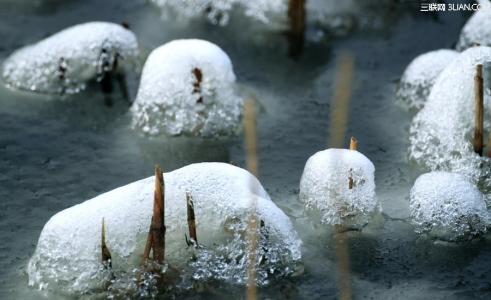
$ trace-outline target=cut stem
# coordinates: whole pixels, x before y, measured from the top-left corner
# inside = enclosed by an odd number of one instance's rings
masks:
[[[290,28],[288,36],[289,42],[289,52],[292,57],[298,56],[302,52],[304,44],[305,34],[305,21],[306,17],[305,0],[289,0],[288,15],[290,23]]]
[[[358,142],[356,138],[352,137],[351,136],[349,149],[354,151],[358,150],[357,149]],[[350,190],[353,189],[354,183],[353,177],[350,174],[349,179],[349,188]]]
[[[483,129],[484,107],[483,84],[482,69],[483,67],[481,63],[476,66],[476,74],[474,78],[475,86],[474,84],[475,100],[475,120],[474,139],[473,144],[475,152],[482,156],[483,152]]]
[[[111,256],[111,254],[106,244],[106,240],[105,235],[106,237],[105,222],[103,217],[102,221],[101,236],[101,261],[105,267],[105,268],[109,267],[110,268],[112,267]]]
[[[187,217],[189,232],[190,238],[193,242],[196,247],[198,242],[197,238],[196,225],[195,221],[194,202],[191,193],[187,192],[186,194],[187,208]]]

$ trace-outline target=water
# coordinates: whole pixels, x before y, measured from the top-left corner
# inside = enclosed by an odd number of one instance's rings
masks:
[[[311,224],[304,215],[298,199],[298,185],[306,159],[327,144],[330,104],[334,79],[335,61],[340,52],[350,50],[356,57],[356,77],[349,114],[348,136],[353,135],[359,139],[359,149],[375,164],[377,189],[386,217],[377,219],[362,233],[352,233],[349,246],[355,298],[382,299],[466,299],[491,297],[491,240],[487,237],[473,242],[457,245],[434,243],[415,234],[407,221],[409,190],[421,170],[407,162],[408,132],[411,116],[395,104],[396,83],[408,63],[417,55],[431,50],[454,46],[466,17],[457,13],[447,13],[438,17],[416,13],[417,7],[374,8],[379,29],[353,33],[343,38],[328,38],[314,30],[308,34],[327,41],[308,44],[302,57],[296,61],[288,58],[284,37],[276,33],[252,34],[245,20],[233,19],[229,27],[219,28],[198,21],[184,26],[161,20],[159,11],[143,1],[69,1],[53,0],[30,3],[0,0],[0,60],[19,47],[35,41],[68,26],[85,21],[99,20],[130,23],[146,53],[165,42],[177,38],[205,38],[221,46],[230,56],[245,95],[254,94],[262,108],[258,118],[260,164],[259,177],[273,199],[292,219],[304,243],[303,256],[305,271],[301,276],[276,280],[258,291],[263,298],[337,298],[333,234],[328,229]],[[127,104],[117,92],[114,96],[114,107],[105,107],[103,96],[93,87],[81,94],[58,101],[52,97],[13,91],[0,86],[0,299],[64,298],[59,295],[37,291],[27,286],[26,264],[35,247],[40,232],[47,219],[60,210],[127,183],[152,175],[154,164],[158,163],[166,170],[172,170],[193,162],[206,161],[232,161],[244,166],[243,137],[215,140],[191,138],[146,138],[131,130]],[[177,297],[192,299],[229,299],[231,294],[240,299],[245,296],[245,288],[212,282],[186,292],[178,292]],[[137,85],[132,83],[130,90],[134,95]]]

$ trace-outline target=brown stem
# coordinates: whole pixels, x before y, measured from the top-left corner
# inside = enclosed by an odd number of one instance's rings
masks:
[[[356,138],[352,137],[351,137],[350,141],[350,145],[349,149],[352,150],[356,151],[357,149],[358,142]],[[349,178],[349,188],[350,190],[353,189],[354,183],[353,177],[351,175]]]
[[[302,53],[305,37],[305,21],[306,17],[305,0],[289,0],[288,15],[290,23],[290,28],[288,36],[289,44],[289,50],[290,56],[295,57]]]
[[[157,263],[162,264],[164,260],[165,250],[165,234],[166,228],[164,222],[164,211],[165,207],[164,196],[164,188],[163,175],[161,170],[159,166],[156,166],[155,171],[155,185],[154,198],[153,215],[151,225],[151,229],[153,253],[153,258]]]
[[[111,268],[112,267],[111,258],[111,254],[106,244],[105,233],[105,222],[103,217],[102,221],[101,238],[101,260],[104,266],[107,267]]]
[[[187,207],[187,219],[189,231],[190,238],[194,243],[196,247],[198,241],[197,238],[196,226],[195,219],[194,202],[192,196],[189,192],[186,193]]]
[[[201,85],[203,77],[202,71],[198,68],[194,68],[192,71],[193,74],[196,80],[193,84],[194,90],[193,88],[193,93],[201,94]],[[201,95],[197,101],[197,103],[202,103],[203,101],[203,99]]]
[[[484,106],[483,85],[482,68],[482,64],[478,64],[476,67],[476,74],[474,78],[475,86],[474,84],[475,98],[475,122],[474,137],[473,146],[475,152],[482,156],[483,152],[483,128]]]

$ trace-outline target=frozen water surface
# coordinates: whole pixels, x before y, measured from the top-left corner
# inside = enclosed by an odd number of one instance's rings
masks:
[[[359,141],[359,151],[368,157],[376,167],[375,173],[376,193],[385,214],[383,219],[375,219],[361,231],[350,234],[349,249],[353,294],[355,298],[378,299],[488,299],[491,295],[491,245],[489,233],[471,242],[450,244],[436,243],[416,233],[409,219],[409,192],[422,169],[407,162],[410,115],[394,103],[397,82],[407,65],[417,56],[435,49],[452,48],[468,15],[447,12],[434,16],[419,12],[419,6],[404,6],[411,1],[398,2],[390,10],[372,1],[360,1],[371,7],[363,12],[379,16],[382,30],[354,33],[343,38],[307,44],[304,54],[296,61],[288,59],[285,38],[278,34],[252,34],[250,18],[231,18],[227,27],[211,26],[205,21],[192,21],[185,27],[161,19],[159,10],[143,0],[129,1],[73,1],[49,0],[33,7],[26,1],[16,1],[0,9],[0,58],[3,62],[16,49],[36,42],[69,26],[96,20],[118,23],[128,21],[144,53],[175,39],[199,38],[214,42],[230,56],[238,82],[254,93],[260,104],[258,116],[259,179],[274,201],[290,218],[303,243],[302,255],[305,271],[299,276],[271,279],[269,284],[259,288],[260,297],[274,299],[337,299],[334,238],[328,228],[310,220],[298,198],[299,183],[307,159],[326,146],[336,59],[341,51],[348,50],[356,56],[355,83],[349,109],[349,120],[346,136],[356,136]],[[182,137],[147,138],[131,128],[131,117],[127,103],[116,93],[113,108],[106,107],[99,89],[89,84],[85,91],[58,101],[59,97],[20,92],[0,86],[0,270],[0,299],[67,299],[63,294],[43,291],[28,286],[27,264],[34,251],[43,226],[57,212],[116,188],[152,175],[154,166],[157,162],[168,172],[196,162],[211,161],[233,162],[244,166],[243,138],[209,139]],[[171,296],[181,299],[223,299],[246,297],[243,285],[202,279],[200,284],[188,290],[171,291]],[[129,86],[135,93],[138,86]]]

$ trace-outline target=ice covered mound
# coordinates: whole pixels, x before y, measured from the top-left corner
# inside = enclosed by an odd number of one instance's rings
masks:
[[[409,152],[410,158],[432,170],[438,170],[459,173],[467,176],[474,182],[482,181],[483,186],[491,187],[491,172],[490,159],[486,157],[481,157],[473,151],[472,139],[474,127],[474,79],[477,64],[484,64],[491,61],[491,47],[473,47],[465,51],[440,74],[435,83],[424,107],[415,117],[410,128],[410,145]],[[485,120],[484,128],[490,128],[490,112],[491,98],[488,91],[484,94]]]
[[[321,222],[325,224],[336,225],[340,224],[357,229],[361,228],[368,223],[372,214],[378,211],[380,207],[375,194],[374,166],[368,158],[356,150],[336,149],[328,149],[316,153],[307,160],[300,182],[300,199],[308,209],[320,211]],[[352,187],[350,190],[350,178],[352,178]]]
[[[2,77],[7,84],[15,88],[46,93],[76,93],[85,87],[86,81],[102,76],[105,71],[109,71],[113,68],[122,68],[135,60],[139,53],[137,39],[132,32],[120,25],[106,22],[91,22],[73,26],[59,32],[35,44],[26,46],[16,51],[3,62]]]
[[[246,257],[247,241],[244,236],[253,198],[257,199],[257,214],[261,221],[257,261],[258,283],[263,285],[271,275],[283,276],[292,272],[294,264],[301,259],[301,243],[289,219],[270,199],[267,193],[256,178],[244,169],[222,163],[201,163],[192,165],[164,174],[165,192],[165,210],[166,240],[165,259],[168,264],[181,271],[181,276],[202,280],[210,278],[239,283],[243,283],[246,277]],[[28,265],[29,284],[40,288],[61,289],[69,293],[83,293],[103,288],[108,284],[107,273],[102,270],[101,259],[101,222],[104,217],[106,228],[106,243],[112,255],[112,268],[117,277],[130,274],[139,266],[143,253],[152,213],[154,188],[154,178],[150,177],[113,190],[58,213],[49,220],[42,231],[35,251]],[[185,236],[188,232],[186,204],[186,192],[190,192],[194,199],[198,243],[204,248],[197,249],[195,261],[191,259]]]
[[[401,78],[397,92],[397,97],[408,110],[419,111],[424,105],[435,81],[439,74],[453,61],[457,58],[459,53],[457,51],[446,49],[441,49],[422,54],[417,57],[408,65]]]
[[[486,227],[490,224],[491,219],[486,207],[483,194],[463,175],[445,172],[432,172],[421,175],[416,181],[410,193],[410,216],[417,232],[422,233],[427,233],[431,236],[442,240],[453,241],[468,239],[479,235],[486,231]]]
[[[234,133],[240,123],[240,119],[242,100],[234,93],[235,79],[232,64],[227,54],[214,44],[201,40],[175,40],[155,49],[150,55],[145,63],[138,93],[132,109],[134,125],[146,133],[152,135],[164,133],[171,135],[226,135]]]
[[[479,1],[481,9],[475,12],[463,27],[461,32],[459,38],[456,48],[460,51],[462,51],[477,44],[484,46],[491,46],[491,2],[488,0]]]
[[[199,0],[150,0],[161,8],[164,17],[170,16],[187,19],[205,16],[213,23],[223,26],[228,24],[232,11],[237,10],[247,17],[265,24],[277,23],[278,15],[286,19],[288,4],[287,0]]]

